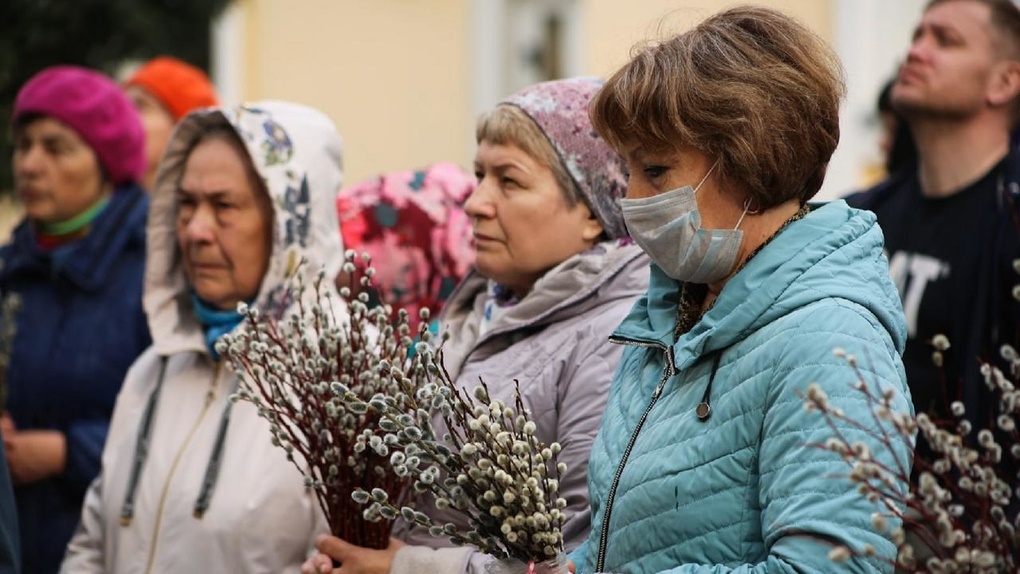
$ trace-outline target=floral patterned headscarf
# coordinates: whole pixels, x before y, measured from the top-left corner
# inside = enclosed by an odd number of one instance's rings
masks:
[[[474,251],[471,223],[462,206],[476,185],[475,177],[452,163],[436,163],[426,169],[391,173],[344,188],[339,192],[336,204],[345,248],[370,255],[375,274],[373,281],[380,301],[408,311],[415,325],[420,308],[427,307],[435,318],[448,296],[473,265]]]
[[[609,238],[616,239],[628,236],[619,201],[625,194],[627,185],[626,172],[623,158],[606,143],[593,127],[588,113],[589,103],[604,83],[600,78],[582,77],[543,82],[526,87],[507,98],[500,104],[516,106],[531,118],[546,136],[584,197],[587,205],[598,220]]]

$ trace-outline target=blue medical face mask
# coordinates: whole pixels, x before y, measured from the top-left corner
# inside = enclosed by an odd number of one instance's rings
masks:
[[[689,185],[647,198],[621,200],[622,214],[632,238],[667,275],[679,281],[702,284],[715,283],[727,277],[736,266],[743,234],[739,227],[748,212],[748,204],[744,205],[744,210],[734,229],[702,229],[695,194],[716,167],[717,161],[694,189]]]

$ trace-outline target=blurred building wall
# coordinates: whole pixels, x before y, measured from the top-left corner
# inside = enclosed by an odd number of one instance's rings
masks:
[[[318,107],[332,117],[344,139],[345,180],[348,184],[383,170],[414,167],[446,158],[463,164],[468,153],[466,137],[470,117],[468,65],[470,54],[470,3],[459,0],[242,0],[232,16],[232,41],[242,45],[227,56],[235,61],[218,63],[218,69],[235,69],[233,82],[243,89],[228,88],[225,95],[236,102],[269,98],[295,101]]]
[[[10,237],[11,233],[21,220],[23,213],[23,208],[12,193],[0,193],[0,245],[6,243]]]
[[[514,90],[548,76],[609,75],[627,60],[634,45],[683,30],[722,8],[743,2],[718,0],[237,0],[212,28],[212,76],[226,104],[268,98],[293,100],[320,108],[333,118],[345,141],[346,183],[353,183],[385,171],[421,166],[448,159],[470,169],[474,148],[474,118]],[[876,145],[875,99],[884,81],[891,77],[904,54],[925,0],[757,0],[792,15],[830,42],[839,54],[847,71],[848,93],[841,114],[841,142],[832,161],[820,198],[838,197],[866,183],[864,177],[882,163]],[[21,217],[21,208],[10,195],[0,193],[0,244]]]
[[[638,0],[630,3],[617,0],[587,0],[585,35],[588,40],[586,64],[594,74],[607,75],[627,61],[632,46],[648,39],[665,37],[693,26],[706,17],[726,7],[746,4],[750,2],[709,0]],[[831,24],[833,5],[829,0],[759,0],[752,3],[778,9],[795,17],[826,40],[832,41],[832,28]]]
[[[439,160],[450,160],[469,168],[474,152],[473,119],[503,96],[548,74],[607,76],[626,61],[634,44],[683,30],[719,9],[744,2],[716,0],[341,0],[238,0],[214,28],[213,77],[227,102],[272,98],[293,100],[319,107],[333,118],[345,141],[346,182],[352,183],[384,171],[420,166]],[[868,123],[876,87],[903,52],[922,0],[896,0],[898,8],[889,12],[887,0],[758,0],[794,16],[832,44],[853,67],[844,130],[844,139],[830,169],[827,196],[835,197],[857,186],[857,174],[872,154],[875,128]]]

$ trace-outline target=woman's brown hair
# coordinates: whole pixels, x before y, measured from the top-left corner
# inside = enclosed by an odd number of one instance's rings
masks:
[[[652,150],[670,150],[685,144],[719,160],[718,170],[725,182],[742,187],[756,204],[765,209],[796,197],[803,204],[820,189],[827,165],[839,139],[839,105],[845,91],[842,69],[834,52],[816,35],[791,18],[775,10],[759,7],[737,7],[714,15],[692,29],[639,51],[628,64],[615,73],[593,100],[590,117],[597,131],[620,152],[635,144]]]

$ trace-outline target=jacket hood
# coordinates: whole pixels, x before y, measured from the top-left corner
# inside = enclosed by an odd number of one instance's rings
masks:
[[[205,351],[202,330],[195,314],[177,243],[175,228],[176,207],[175,191],[183,172],[189,149],[198,136],[216,126],[229,126],[240,136],[256,169],[269,193],[274,215],[272,245],[268,267],[255,302],[261,308],[272,309],[282,304],[286,278],[293,274],[302,260],[307,263],[300,269],[312,277],[322,268],[330,278],[335,277],[343,261],[343,252],[334,202],[342,181],[341,140],[331,120],[317,110],[297,104],[269,101],[238,106],[200,110],[189,115],[175,128],[153,187],[148,224],[147,261],[143,302],[157,352],[162,355],[188,350]]]
[[[724,349],[789,312],[823,299],[838,298],[856,303],[870,311],[887,330],[897,351],[902,354],[907,336],[900,299],[888,275],[888,263],[883,250],[884,238],[873,213],[850,208],[843,200],[811,205],[811,213],[789,224],[735,275],[727,283],[713,306],[691,330],[674,343],[673,337],[679,293],[678,284],[653,263],[648,294],[642,298],[614,336],[622,338],[653,342],[664,347],[673,347],[675,367],[683,370],[705,354]]]

